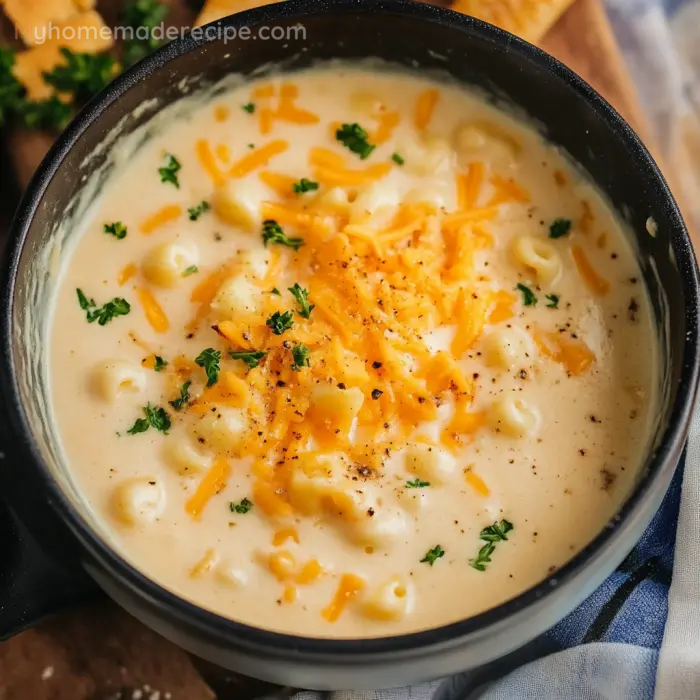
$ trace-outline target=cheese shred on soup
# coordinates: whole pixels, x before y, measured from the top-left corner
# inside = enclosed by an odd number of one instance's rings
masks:
[[[561,155],[534,132],[458,88],[407,75],[327,68],[260,81],[230,91],[159,131],[110,179],[61,274],[51,331],[52,401],[67,463],[102,530],[124,556],[156,581],[196,604],[247,624],[306,636],[377,637],[430,628],[477,614],[519,594],[562,566],[604,528],[629,493],[643,458],[655,403],[657,351],[649,303],[634,253],[612,211]]]

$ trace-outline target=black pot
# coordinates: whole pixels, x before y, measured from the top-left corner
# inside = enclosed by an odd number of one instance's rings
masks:
[[[57,142],[35,176],[20,207],[2,272],[2,392],[7,411],[5,449],[2,455],[2,486],[21,538],[8,543],[6,581],[14,592],[0,614],[5,633],[10,633],[61,604],[83,598],[93,589],[83,571],[128,611],[182,647],[221,666],[291,686],[325,689],[395,686],[475,668],[508,654],[549,628],[592,592],[628,553],[659,506],[676,467],[686,437],[698,379],[698,274],[691,244],[675,202],[651,157],[625,122],[596,92],[553,58],[509,34],[471,18],[406,0],[338,1],[292,0],[221,20],[220,29],[304,26],[307,38],[272,41],[237,39],[226,44],[212,36],[188,37],[170,44],[120,77],[79,115]],[[105,162],[105,150],[85,161],[109,131],[125,118],[125,134],[151,118],[153,110],[136,110],[146,99],[158,98],[159,108],[181,98],[180,81],[199,75],[199,84],[212,84],[232,72],[247,74],[273,63],[285,70],[302,68],[322,59],[357,59],[373,56],[404,66],[443,71],[525,114],[580,164],[628,224],[653,306],[661,351],[661,403],[655,436],[634,490],[617,516],[594,541],[549,579],[506,603],[470,619],[423,632],[382,639],[325,640],[278,634],[229,621],[173,595],[130,566],[98,536],[77,504],[74,488],[59,458],[46,409],[46,383],[42,371],[43,337],[28,321],[49,302],[52,287],[45,251],[57,222],[67,215],[86,178]],[[657,224],[656,237],[646,231],[649,217]],[[40,559],[34,539],[49,556]],[[51,569],[49,559],[63,564]]]

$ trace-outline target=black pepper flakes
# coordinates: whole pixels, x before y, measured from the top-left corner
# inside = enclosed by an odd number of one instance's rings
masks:
[[[373,389],[371,393],[371,395],[373,400],[377,400],[383,395],[383,391],[382,391],[378,389]]]

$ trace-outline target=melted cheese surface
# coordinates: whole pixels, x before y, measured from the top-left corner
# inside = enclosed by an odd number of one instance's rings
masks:
[[[227,93],[158,133],[111,181],[63,270],[52,323],[51,346],[53,408],[70,468],[102,531],[131,562],[164,586],[200,605],[250,625],[309,636],[374,637],[424,629],[466,618],[515,596],[560,567],[604,528],[630,490],[642,459],[655,402],[657,353],[648,300],[633,253],[611,211],[557,151],[532,131],[458,88],[408,76],[329,68],[254,83]]]

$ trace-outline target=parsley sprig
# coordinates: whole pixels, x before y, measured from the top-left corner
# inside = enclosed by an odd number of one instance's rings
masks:
[[[165,410],[161,407],[154,406],[149,402],[146,407],[142,408],[145,418],[139,418],[127,432],[132,435],[145,432],[151,427],[167,435],[171,425],[171,419]]]
[[[369,133],[357,123],[350,124],[344,123],[336,132],[336,139],[352,152],[357,154],[361,159],[365,159],[375,150],[376,146],[368,142]]]
[[[429,487],[431,484],[427,481],[423,481],[417,478],[416,479],[407,481],[406,484],[406,488],[420,488]]]
[[[295,298],[300,308],[296,311],[303,319],[309,319],[311,313],[315,307],[315,305],[309,303],[308,295],[308,291],[300,286],[297,282],[293,287],[288,288],[288,290]]]
[[[310,351],[306,345],[299,343],[292,346],[292,351],[293,363],[291,369],[298,372],[305,367],[310,367],[310,361],[309,357]]]
[[[180,187],[179,179],[177,174],[181,169],[181,165],[177,158],[171,154],[166,154],[166,164],[158,169],[158,172],[161,178],[161,183],[169,183],[174,185],[178,190]]]
[[[288,237],[284,232],[278,223],[274,220],[265,220],[263,224],[262,238],[265,246],[269,243],[274,243],[292,248],[296,251],[305,244],[302,238]]]
[[[231,350],[229,353],[230,357],[235,360],[242,360],[251,370],[259,365],[261,360],[265,358],[267,353],[264,351],[235,351]]]
[[[557,218],[550,226],[549,238],[557,239],[567,235],[570,231],[572,225],[572,221],[568,219]]]
[[[526,306],[535,306],[537,303],[537,297],[533,291],[528,287],[521,283],[517,283],[516,289],[522,293],[523,297],[523,304]]]
[[[546,304],[547,308],[558,309],[558,305],[560,300],[560,296],[553,294],[548,294],[544,297],[551,303]]]
[[[252,510],[255,504],[246,497],[237,504],[233,502],[230,503],[229,506],[231,512],[239,514],[246,514]]]
[[[484,572],[488,564],[491,563],[491,557],[496,548],[497,543],[508,540],[507,533],[514,529],[513,524],[505,519],[483,529],[480,534],[480,539],[486,543],[481,548],[476,558],[469,560],[469,566],[479,571]]]
[[[287,311],[282,313],[276,312],[266,320],[266,324],[272,331],[276,335],[281,335],[286,331],[292,328],[293,324],[293,315],[291,311]]]
[[[55,67],[52,71],[43,73],[43,78],[46,83],[54,88],[57,92],[70,95],[72,103],[76,106],[83,105],[110,83],[119,71],[119,66],[111,54],[103,53],[94,54],[74,52],[64,47],[59,50],[63,58],[63,62]]]
[[[301,194],[306,193],[311,191],[315,191],[319,189],[319,183],[306,178],[302,178],[297,182],[292,185],[293,192],[297,194]]]
[[[167,367],[169,363],[161,356],[155,355],[154,358],[154,371],[159,372],[163,371]]]
[[[130,305],[125,299],[116,297],[99,308],[93,299],[86,296],[80,288],[76,289],[79,304],[81,309],[85,310],[87,321],[90,323],[97,321],[100,326],[104,326],[117,316],[126,315],[130,312]]]
[[[182,386],[180,392],[180,396],[176,399],[168,402],[176,411],[179,411],[187,405],[188,405],[190,400],[189,389],[191,385],[192,381],[186,381]]]
[[[221,352],[213,349],[214,348],[207,348],[201,352],[199,356],[195,359],[195,363],[204,369],[207,377],[207,387],[213,386],[218,380],[220,369]]]
[[[133,36],[125,40],[123,51],[123,62],[128,67],[133,65],[147,56],[160,46],[163,42],[155,37],[153,29],[164,21],[170,12],[170,7],[160,0],[133,0],[125,5],[122,15],[122,25],[133,29]],[[147,28],[147,32],[137,30],[141,28]]]
[[[210,210],[210,205],[207,201],[203,201],[197,205],[193,207],[188,208],[189,219],[192,221],[197,221],[201,215]]]
[[[444,556],[445,551],[439,544],[427,552],[423,559],[420,560],[420,563],[427,563],[433,566],[436,560]]]
[[[104,233],[114,236],[117,240],[121,240],[125,238],[127,234],[127,228],[122,222],[118,221],[110,224],[104,223]]]

